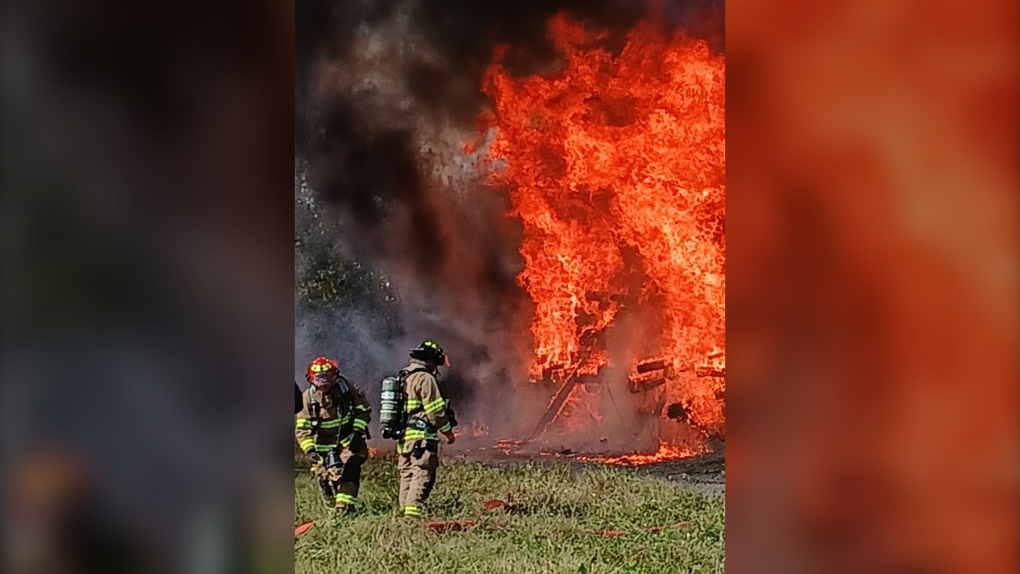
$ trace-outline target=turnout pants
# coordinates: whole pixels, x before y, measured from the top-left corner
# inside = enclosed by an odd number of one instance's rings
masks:
[[[343,463],[341,468],[327,468],[322,465],[317,465],[314,469],[315,474],[324,489],[328,486],[333,495],[335,505],[339,507],[352,505],[356,501],[360,486],[361,468],[367,457],[367,447],[365,441],[356,439],[349,448],[342,450],[339,454],[340,461]]]
[[[435,483],[438,464],[438,443],[434,441],[425,441],[426,446],[422,451],[420,457],[416,457],[414,452],[398,453],[397,466],[400,485],[399,496],[399,501],[401,512],[404,516],[420,516],[423,504],[427,501]]]

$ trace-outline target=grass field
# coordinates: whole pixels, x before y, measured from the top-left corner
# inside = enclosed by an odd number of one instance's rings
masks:
[[[637,573],[724,572],[724,498],[705,494],[659,478],[640,476],[623,468],[579,465],[567,462],[517,465],[495,468],[476,463],[442,461],[436,488],[430,500],[430,513],[423,521],[396,517],[397,483],[393,459],[372,458],[364,468],[358,515],[336,517],[325,507],[314,479],[308,472],[296,473],[296,525],[311,519],[316,525],[295,540],[295,572],[385,574],[422,573]],[[423,523],[432,520],[475,520],[465,531],[433,533]],[[509,500],[517,507],[514,513],[483,510],[483,503],[494,498]],[[656,533],[646,529],[666,526]],[[687,522],[687,526],[673,527],[677,522]]]

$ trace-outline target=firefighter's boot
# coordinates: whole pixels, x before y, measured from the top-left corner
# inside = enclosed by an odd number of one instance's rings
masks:
[[[325,480],[319,479],[319,486],[321,490],[322,495],[325,501],[329,506],[333,506],[335,502],[335,493],[332,485],[329,480]]]

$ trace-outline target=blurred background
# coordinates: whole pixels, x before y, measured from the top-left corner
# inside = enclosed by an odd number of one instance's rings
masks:
[[[1018,16],[1016,3],[994,0],[975,2],[837,0],[831,2],[727,1],[727,224],[728,572],[1017,572],[1018,562],[1018,369],[1017,216],[1018,184]]]
[[[294,372],[295,4],[290,2],[179,2],[156,5],[109,1],[70,6],[50,0],[13,0],[0,7],[2,334],[0,424],[2,569],[6,572],[289,571],[292,558],[292,380]],[[1018,407],[1017,362],[1018,22],[1016,3],[994,0],[967,3],[851,0],[816,2],[730,0],[726,7],[728,167],[728,570],[734,572],[1014,572],[1017,568]],[[386,6],[365,0],[350,6]]]
[[[2,96],[2,285],[3,341],[0,431],[3,467],[3,572],[229,571],[287,571],[291,570],[292,458],[293,240],[293,5],[288,2],[67,3],[17,0],[3,3],[0,25]]]

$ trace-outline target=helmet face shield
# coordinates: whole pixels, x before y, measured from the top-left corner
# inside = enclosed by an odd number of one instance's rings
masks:
[[[326,371],[328,372],[318,373],[313,375],[310,382],[317,387],[327,387],[333,384],[337,379],[337,373],[334,371]]]

